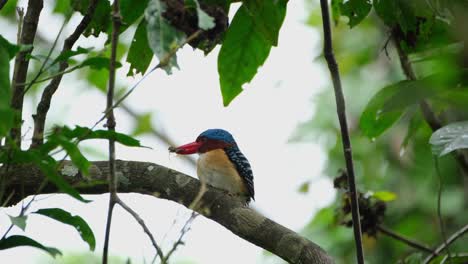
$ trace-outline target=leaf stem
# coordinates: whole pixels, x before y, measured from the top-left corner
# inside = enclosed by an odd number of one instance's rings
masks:
[[[404,243],[416,249],[429,253],[433,253],[435,251],[434,250],[421,243],[408,238],[389,229],[388,228],[378,224],[377,228],[380,232],[386,235]]]

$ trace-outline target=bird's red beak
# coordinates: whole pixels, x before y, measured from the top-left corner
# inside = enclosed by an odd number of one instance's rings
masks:
[[[197,153],[202,144],[201,142],[193,142],[177,147],[170,147],[169,150],[170,152],[174,152],[178,154],[185,155]]]

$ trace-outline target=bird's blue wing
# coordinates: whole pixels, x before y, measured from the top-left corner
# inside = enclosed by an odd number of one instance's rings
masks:
[[[225,151],[227,155],[230,160],[235,166],[241,177],[246,185],[249,197],[250,198],[254,199],[254,190],[253,173],[250,164],[247,159],[242,153],[238,147],[236,146],[231,146],[233,147],[226,148]]]

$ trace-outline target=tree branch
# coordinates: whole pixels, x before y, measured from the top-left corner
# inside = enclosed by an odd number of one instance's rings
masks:
[[[340,125],[343,148],[344,156],[346,163],[347,176],[351,202],[352,219],[355,242],[357,262],[360,264],[364,264],[364,255],[362,245],[362,236],[360,218],[357,189],[356,189],[354,169],[351,144],[346,117],[345,101],[342,89],[339,72],[338,65],[334,56],[333,51],[330,18],[327,0],[320,0],[323,24],[324,46],[324,56],[327,62],[333,83],[338,117]]]
[[[33,137],[31,145],[31,148],[37,147],[43,143],[45,125],[47,114],[50,108],[52,97],[58,88],[62,80],[63,74],[54,77],[52,80],[44,90],[42,94],[41,99],[37,107],[35,116],[33,114],[34,124],[34,128]],[[61,53],[62,54],[67,51],[70,51],[75,43],[90,23],[97,5],[98,0],[91,0],[86,13],[79,24],[76,28],[74,32],[65,40]],[[59,63],[59,68],[58,72],[64,73],[65,69],[68,67],[68,63],[64,61]],[[21,83],[25,83],[24,79]]]
[[[20,146],[21,142],[22,113],[24,97],[24,84],[26,80],[29,63],[29,59],[27,56],[31,53],[33,48],[19,52],[16,57],[12,82],[12,90],[13,92],[11,102],[11,108],[17,111],[17,116],[15,119],[15,124],[9,134],[17,146]],[[28,45],[32,45],[35,39],[39,17],[43,7],[43,0],[29,0],[27,10],[22,27],[20,42],[16,44]]]
[[[110,232],[114,205],[119,201],[117,194],[117,183],[115,171],[116,170],[115,161],[116,154],[115,153],[115,139],[111,137],[108,141],[109,165],[108,183],[110,195],[109,198],[109,203],[107,220],[106,224],[105,237],[102,262],[104,264],[108,264],[108,251],[110,239]],[[106,109],[109,109],[113,103],[115,83],[116,67],[116,58],[120,27],[122,22],[120,10],[119,0],[114,0],[113,4],[112,19],[111,52],[109,70],[108,90],[107,93]],[[107,116],[107,121],[106,125],[109,132],[115,132],[116,122],[113,109],[111,109]],[[121,206],[125,209],[130,212],[128,207],[122,202]],[[139,222],[144,227],[143,221]]]
[[[423,263],[426,264],[428,263],[439,254],[444,250],[445,250],[447,246],[448,246],[465,234],[468,233],[468,224],[467,224],[453,234],[444,242],[439,246],[438,246],[434,252],[425,259]]]
[[[238,236],[254,244],[267,250],[291,263],[334,263],[329,255],[317,245],[289,229],[269,219],[248,207],[244,206],[242,201],[226,194],[221,190],[208,186],[208,190],[202,198],[201,205],[197,210],[202,215],[224,226]],[[120,193],[139,193],[152,195],[164,199],[170,200],[188,207],[198,193],[201,183],[196,179],[181,173],[153,163],[116,160],[116,172]],[[106,183],[109,167],[108,161],[92,162],[88,177],[80,174],[62,176],[84,194],[100,194],[108,192],[108,187]],[[19,195],[21,186],[20,176],[24,175],[24,187],[26,195],[35,194],[37,187],[44,177],[41,171],[32,165],[17,168],[12,173],[10,189],[16,191],[9,204],[12,205],[24,198]],[[58,192],[54,184],[49,183],[42,190],[41,194]],[[70,171],[71,162],[64,162],[59,171]],[[93,185],[92,182],[101,182]]]
[[[393,238],[406,244],[416,249],[423,251],[424,252],[431,253],[435,252],[432,249],[421,243],[408,238],[401,235],[383,226],[379,225],[378,224],[377,228],[381,233]]]

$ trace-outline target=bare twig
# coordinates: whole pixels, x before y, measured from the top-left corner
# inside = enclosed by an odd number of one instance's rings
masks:
[[[194,212],[193,211],[190,217],[185,223],[180,232],[179,237],[174,243],[172,247],[168,252],[165,257],[162,263],[168,263],[168,261],[171,256],[176,250],[178,246],[184,244],[183,239],[186,233],[190,230],[190,226],[193,221],[198,215],[198,213]]]
[[[162,249],[159,247],[154,237],[149,229],[146,225],[141,217],[131,208],[127,205],[118,197],[116,199],[116,203],[118,204],[125,210],[132,215],[134,219],[138,222],[150,239],[153,245],[156,250],[157,254],[161,259],[162,260],[166,259],[164,256]]]
[[[152,127],[150,129],[150,133],[154,136],[162,141],[169,146],[174,146],[175,144],[171,138],[169,137],[164,133]],[[121,103],[120,108],[122,109],[133,118],[136,120],[139,118],[138,114],[126,104],[125,103]],[[182,155],[178,156],[180,157],[188,162],[193,166],[195,166],[196,162],[191,156],[187,155]]]
[[[109,173],[108,178],[110,195],[108,212],[105,235],[105,239],[103,251],[103,257],[102,264],[108,264],[108,253],[110,237],[110,230],[111,226],[113,209],[118,200],[117,193],[117,182],[115,173],[116,169],[115,160],[115,140],[111,138],[108,140],[109,144]],[[113,0],[112,22],[111,51],[109,70],[109,77],[106,109],[111,108],[113,101],[115,84],[116,58],[117,48],[119,36],[119,32],[122,21],[120,10],[119,0]],[[111,109],[107,116],[107,129],[113,132],[115,131],[116,123],[113,110]]]
[[[446,247],[454,242],[459,238],[468,233],[468,224],[458,230],[449,237],[449,238],[436,248],[434,252],[425,259],[423,263],[425,264],[429,263],[429,262],[443,251]]]
[[[321,0],[320,2],[321,6],[324,36],[324,54],[332,78],[339,121],[341,130],[341,134],[343,146],[344,156],[346,164],[348,183],[351,201],[352,218],[355,242],[357,262],[360,264],[364,263],[364,257],[362,243],[362,237],[360,219],[359,207],[355,181],[354,166],[353,164],[352,151],[347,122],[346,118],[345,101],[342,89],[341,84],[338,66],[333,53],[333,49],[328,4],[328,0]]]
[[[433,253],[435,251],[421,243],[408,238],[389,229],[383,226],[379,225],[378,224],[377,228],[380,232],[386,235],[404,243],[416,249],[429,253]]]
[[[95,127],[106,118],[109,112],[110,111],[115,108],[119,106],[138,86],[141,82],[153,72],[158,69],[167,66],[172,56],[174,56],[179,49],[199,36],[203,31],[202,30],[198,30],[192,34],[183,42],[171,49],[171,51],[153,68],[148,72],[138,81],[120,98],[110,107],[108,108],[104,111],[104,115],[94,124],[93,128]]]
[[[437,215],[440,227],[440,230],[443,242],[445,245],[445,249],[447,253],[447,254],[450,258],[451,255],[447,241],[446,231],[444,226],[443,219],[441,211],[441,202],[443,186],[443,181],[439,166],[438,158],[434,156],[434,165],[436,170],[436,174],[438,178],[439,182],[437,197]]]
[[[42,94],[41,99],[37,107],[35,116],[33,114],[34,122],[34,128],[33,137],[31,145],[31,148],[37,147],[43,143],[44,135],[44,131],[47,114],[49,110],[52,98],[54,94],[58,88],[62,80],[63,74],[54,77],[44,90]],[[90,23],[97,5],[98,0],[91,0],[87,10],[81,21],[72,34],[65,40],[61,53],[62,54],[67,51],[70,51],[75,43],[86,28]],[[59,63],[59,68],[58,72],[64,72],[68,65],[67,61],[63,61]],[[25,83],[24,79],[21,83]]]
[[[19,147],[21,144],[21,137],[22,115],[24,96],[24,85],[19,84],[25,82],[29,65],[29,60],[28,55],[32,52],[32,48],[27,50],[21,51],[16,55],[12,84],[12,89],[13,93],[11,101],[11,108],[17,111],[17,115],[15,119],[15,124],[10,131],[10,135],[14,142]],[[43,0],[29,0],[27,10],[22,27],[19,31],[21,31],[20,41],[16,44],[28,45],[32,45],[35,39],[39,17],[43,7]]]

